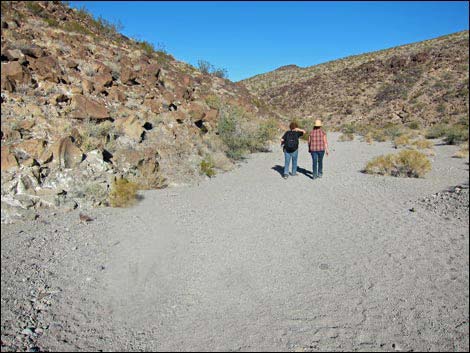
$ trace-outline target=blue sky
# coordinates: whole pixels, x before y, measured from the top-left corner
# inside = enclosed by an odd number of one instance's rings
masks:
[[[305,67],[349,56],[429,39],[463,30],[469,30],[469,6],[467,1],[443,2],[438,1],[392,2],[314,2],[268,1],[198,2],[94,1],[71,1],[71,7],[85,7],[95,16],[101,16],[110,21],[120,21],[123,26],[122,34],[153,43],[157,48],[160,44],[177,59],[196,66],[199,60],[205,60],[218,67],[227,69],[230,80],[236,81],[273,70],[283,65],[294,64]]]

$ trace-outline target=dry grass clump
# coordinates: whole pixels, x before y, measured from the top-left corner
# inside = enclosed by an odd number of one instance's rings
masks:
[[[339,142],[350,141],[354,140],[354,134],[350,133],[344,133],[340,135],[338,139]]]
[[[401,135],[396,137],[395,137],[393,141],[395,149],[396,148],[406,146],[410,144],[410,139],[408,135]]]
[[[425,154],[415,150],[404,150],[397,154],[383,155],[375,158],[366,165],[364,172],[370,174],[389,175],[399,177],[423,177],[427,172],[431,170],[431,163]]]
[[[426,139],[422,139],[420,140],[416,140],[412,142],[412,145],[418,149],[429,149],[433,148],[434,145],[432,141]]]
[[[460,145],[460,150],[456,152],[453,156],[455,158],[468,158],[469,156],[469,143],[467,140],[467,142]]]
[[[137,198],[137,194],[138,186],[137,184],[126,179],[122,178],[123,179],[118,179],[113,182],[109,197],[109,202],[112,207],[127,207],[132,205],[136,202]]]

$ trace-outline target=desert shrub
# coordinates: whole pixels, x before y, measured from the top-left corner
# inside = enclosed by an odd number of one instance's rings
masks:
[[[277,135],[279,131],[279,128],[277,120],[273,118],[271,118],[265,121],[262,121],[257,132],[257,140],[262,144],[266,143],[265,142],[273,140]],[[260,148],[262,148],[261,145]]]
[[[63,27],[66,31],[79,33],[87,35],[93,35],[93,33],[88,29],[77,22],[75,21],[69,21],[64,23]]]
[[[403,126],[395,124],[388,124],[384,126],[383,130],[384,132],[390,140],[393,140],[400,136],[404,134],[404,131]]]
[[[446,129],[445,134],[444,140],[447,144],[452,145],[467,141],[469,137],[468,128],[468,127],[461,125],[453,125],[455,126],[451,126]]]
[[[344,133],[339,136],[338,141],[342,142],[346,141],[350,141],[354,140],[354,134],[350,133]]]
[[[393,141],[394,147],[396,148],[408,145],[410,142],[409,136],[407,135],[400,135],[402,136],[397,136]]]
[[[357,128],[355,124],[353,123],[343,124],[340,130],[343,134],[352,134],[356,133]]]
[[[214,163],[211,157],[212,156],[207,155],[200,163],[200,174],[205,175],[211,178],[212,177],[216,174],[214,168]]]
[[[220,117],[217,128],[220,137],[227,147],[226,153],[229,158],[237,160],[243,158],[243,155],[249,151],[249,138],[246,131],[242,131],[241,121],[243,118],[243,113],[238,109],[232,107],[224,108],[220,110]]]
[[[386,132],[381,129],[375,129],[371,131],[371,133],[373,140],[379,142],[383,142],[387,141],[388,137],[386,133]]]
[[[453,156],[453,157],[458,158],[468,158],[469,154],[469,145],[468,141],[460,145],[460,147],[459,151],[456,152]]]
[[[209,74],[218,77],[223,78],[227,78],[228,76],[227,70],[224,68],[215,68],[212,64],[207,61],[203,60],[198,60],[197,67],[203,74]]]
[[[273,122],[266,122],[257,127],[253,126],[252,119],[242,108],[234,106],[224,106],[220,108],[220,116],[217,128],[219,136],[227,148],[226,155],[233,160],[238,160],[243,158],[246,153],[266,150],[266,145],[273,132]]]
[[[27,1],[26,4],[27,8],[35,15],[40,16],[43,14],[43,9],[37,2],[33,1]]]
[[[145,41],[141,41],[137,43],[139,48],[149,55],[153,54],[155,52],[155,48],[153,44],[149,42]]]
[[[408,127],[410,129],[415,130],[419,130],[421,127],[421,125],[419,121],[414,120],[412,121],[411,121],[407,123],[406,122],[406,127]]]
[[[420,139],[422,140],[417,140],[412,142],[412,145],[419,149],[429,149],[433,147],[434,145],[432,141],[424,139]]]
[[[59,26],[59,22],[53,18],[45,18],[44,21],[49,25],[47,26],[53,27],[57,27]]]
[[[425,154],[415,150],[403,150],[396,154],[383,155],[375,158],[366,165],[364,172],[370,174],[389,175],[399,177],[423,177],[427,172],[431,170],[431,163]]]
[[[81,140],[79,145],[85,153],[92,150],[96,149],[105,139],[112,131],[114,127],[113,123],[109,120],[98,123],[93,121],[87,118],[83,123],[81,130]]]
[[[109,196],[109,202],[112,207],[127,207],[132,205],[136,202],[137,198],[137,194],[138,186],[135,182],[131,182],[124,178],[118,179],[113,182]]]
[[[203,60],[198,60],[197,65],[198,70],[202,72],[204,74],[209,74],[211,69],[212,69],[212,65],[207,61]]]
[[[434,139],[444,137],[447,129],[447,125],[445,124],[436,124],[427,129],[427,130],[425,133],[425,137],[428,139]]]
[[[363,141],[364,141],[369,144],[372,144],[373,140],[373,137],[371,133],[370,132],[368,133],[364,136],[363,137]]]
[[[205,99],[206,102],[208,106],[214,109],[218,109],[221,107],[222,103],[222,102],[219,96],[213,94],[209,94]]]

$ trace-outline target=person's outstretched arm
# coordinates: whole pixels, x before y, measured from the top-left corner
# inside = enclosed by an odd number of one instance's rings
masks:
[[[326,132],[324,135],[324,143],[325,147],[326,155],[329,155],[329,151],[327,139]]]

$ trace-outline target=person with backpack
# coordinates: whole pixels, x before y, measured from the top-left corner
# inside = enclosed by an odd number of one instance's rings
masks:
[[[289,173],[289,166],[292,158],[292,171],[291,175],[296,177],[297,173],[297,165],[298,153],[299,139],[306,131],[299,128],[295,122],[292,122],[289,127],[291,127],[289,131],[285,132],[281,140],[281,144],[283,147],[285,159],[285,162],[283,178],[287,180]]]
[[[308,140],[309,151],[312,157],[312,169],[313,179],[321,178],[323,174],[323,160],[324,154],[329,155],[328,145],[327,140],[326,134],[321,127],[322,125],[321,120],[316,120],[313,129],[310,133]]]

